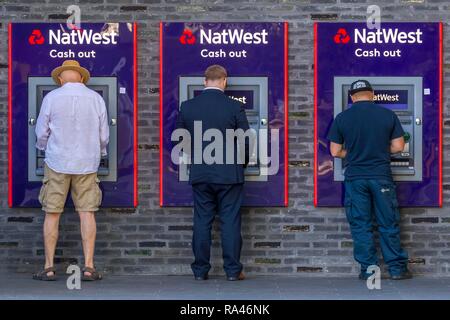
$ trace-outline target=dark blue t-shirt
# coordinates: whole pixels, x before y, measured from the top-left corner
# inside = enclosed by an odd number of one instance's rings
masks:
[[[392,179],[390,164],[390,148],[391,140],[401,137],[404,133],[403,129],[397,116],[393,111],[377,105],[370,101],[361,101],[355,103],[348,109],[337,115],[332,125],[328,134],[328,139],[333,142],[339,144],[345,144],[345,148],[347,153],[345,160],[347,166],[345,172],[345,180],[386,178]]]

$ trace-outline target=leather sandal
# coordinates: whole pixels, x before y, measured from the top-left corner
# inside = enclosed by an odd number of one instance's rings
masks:
[[[56,268],[54,266],[44,269],[33,275],[33,279],[35,280],[46,281],[54,281],[57,279],[56,274]],[[49,272],[53,272],[53,275],[48,275]]]
[[[97,272],[95,268],[85,267],[82,270],[82,276],[81,280],[84,281],[92,281],[101,280],[102,278],[102,274],[98,272]],[[85,275],[85,271],[91,274],[89,276]]]

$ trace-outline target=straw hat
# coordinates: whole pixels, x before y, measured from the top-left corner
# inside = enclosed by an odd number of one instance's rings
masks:
[[[51,75],[56,84],[61,85],[60,81],[58,77],[63,71],[68,70],[73,70],[79,72],[83,78],[82,80],[85,85],[89,80],[90,76],[90,72],[86,69],[80,66],[79,62],[75,60],[65,60],[62,65],[56,68],[52,71]]]

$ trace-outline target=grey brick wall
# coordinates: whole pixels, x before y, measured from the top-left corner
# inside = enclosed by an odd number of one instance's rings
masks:
[[[450,4],[448,0],[383,0],[379,1],[353,0],[213,0],[76,0],[68,1],[46,0],[26,0],[21,4],[14,0],[1,0],[0,53],[0,268],[16,272],[29,272],[36,269],[43,261],[43,247],[41,231],[43,216],[39,210],[23,209],[8,209],[7,201],[7,21],[65,21],[67,5],[75,3],[81,7],[83,21],[137,21],[139,28],[139,190],[140,206],[135,210],[103,209],[98,215],[97,265],[106,272],[122,274],[189,274],[192,257],[190,246],[192,218],[191,208],[173,208],[161,209],[158,204],[158,155],[159,149],[158,112],[158,61],[158,24],[160,20],[203,21],[251,20],[256,21],[289,21],[290,51],[289,127],[290,125],[289,208],[264,208],[243,210],[243,226],[244,246],[242,254],[246,272],[254,274],[276,274],[342,276],[357,272],[357,267],[352,258],[352,243],[343,209],[316,209],[312,206],[313,188],[313,21],[332,20],[347,21],[355,19],[364,21],[367,4],[379,4],[385,21],[445,21],[445,48],[450,44],[449,20],[450,16]],[[448,105],[450,94],[450,54],[445,53],[445,64],[444,151],[444,207],[440,209],[402,209],[402,242],[410,253],[413,272],[436,275],[447,275],[450,267],[450,116]],[[61,220],[57,259],[57,264],[61,269],[69,263],[82,263],[78,215],[68,209]],[[213,257],[214,274],[222,272],[219,237],[215,231]]]

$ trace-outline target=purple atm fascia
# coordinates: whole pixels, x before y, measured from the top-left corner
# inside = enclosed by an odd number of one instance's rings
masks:
[[[8,71],[9,85],[8,147],[9,181],[8,203],[10,207],[40,207],[38,199],[39,191],[42,184],[44,153],[35,148],[35,124],[44,96],[57,87],[50,76],[51,71],[67,59],[74,59],[90,71],[91,79],[86,85],[102,95],[107,107],[110,130],[110,142],[108,148],[108,156],[102,158],[98,173],[103,196],[101,207],[133,207],[137,206],[137,36],[136,23],[83,23],[79,29],[70,29],[66,24],[54,23],[9,23],[9,67]],[[69,196],[66,205],[74,206]]]
[[[265,126],[269,129],[279,129],[279,171],[273,175],[259,175],[257,165],[246,170],[244,206],[288,206],[288,136],[287,132],[288,102],[288,55],[288,23],[273,23],[269,22],[251,23],[161,22],[160,29],[160,206],[192,206],[192,191],[187,181],[189,171],[171,162],[171,152],[174,144],[171,139],[181,102],[193,97],[203,90],[203,74],[208,65],[221,64],[227,69],[229,77],[229,87],[226,92],[231,98],[239,100],[244,104],[251,126]],[[238,36],[245,33],[248,42],[250,38],[257,43],[233,42],[227,36],[234,34]],[[262,117],[263,112],[267,112],[267,118]]]
[[[393,101],[384,101],[380,95],[375,102],[394,111],[398,116],[403,127],[411,136],[410,148],[399,154],[391,156],[391,166],[397,186],[397,194],[399,205],[403,207],[442,207],[442,55],[443,23],[395,23],[385,22],[381,24],[381,29],[368,29],[366,23],[336,23],[314,23],[314,198],[314,205],[324,207],[343,206],[344,190],[341,160],[334,160],[330,153],[327,135],[332,122],[337,113],[351,106],[349,102],[348,91],[351,81],[366,79],[373,82],[375,94],[394,95]],[[377,54],[362,56],[362,52],[371,52]]]

